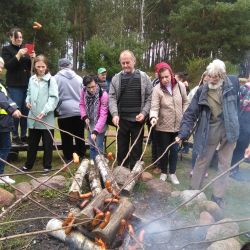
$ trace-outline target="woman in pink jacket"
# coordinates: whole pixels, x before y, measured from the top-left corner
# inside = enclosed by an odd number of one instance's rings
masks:
[[[80,111],[81,117],[85,122],[89,130],[88,137],[90,144],[90,156],[91,164],[93,164],[96,156],[99,152],[103,154],[104,148],[103,150],[104,138],[107,127],[106,123],[108,112],[108,94],[100,88],[98,84],[97,84],[92,76],[85,76],[83,79],[83,85],[86,87],[81,91],[80,104]]]

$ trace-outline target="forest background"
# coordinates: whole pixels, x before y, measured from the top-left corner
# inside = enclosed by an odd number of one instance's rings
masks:
[[[9,41],[8,32],[12,27],[22,27],[25,42],[33,42],[35,36],[36,54],[42,53],[49,57],[51,73],[56,73],[58,59],[66,56],[72,60],[74,69],[81,73],[95,73],[97,68],[102,66],[108,69],[110,77],[120,70],[119,53],[124,49],[130,49],[135,53],[137,60],[137,67],[148,72],[153,72],[154,65],[163,60],[171,64],[175,71],[187,71],[193,84],[197,83],[208,62],[215,58],[220,58],[226,62],[228,72],[247,78],[250,70],[250,0],[230,0],[226,1],[204,0],[42,0],[0,0],[1,13],[0,32],[0,48]],[[34,21],[41,23],[44,27],[35,33],[32,27]]]

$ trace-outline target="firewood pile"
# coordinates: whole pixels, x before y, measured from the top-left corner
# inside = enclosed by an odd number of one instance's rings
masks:
[[[69,190],[70,201],[75,205],[70,211],[64,221],[55,218],[49,221],[46,229],[50,231],[50,235],[65,242],[73,249],[110,249],[119,247],[126,242],[126,249],[135,249],[139,248],[143,241],[144,232],[143,230],[136,235],[132,224],[133,218],[133,213],[135,209],[129,197],[138,179],[139,173],[143,170],[144,162],[138,161],[132,170],[120,166],[116,167],[113,172],[109,167],[107,159],[102,155],[96,156],[96,166],[90,165],[88,160],[84,159],[76,172]],[[88,178],[91,192],[82,194],[82,184],[86,175]]]

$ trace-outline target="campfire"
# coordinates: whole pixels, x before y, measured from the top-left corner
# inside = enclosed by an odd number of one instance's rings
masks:
[[[50,235],[64,241],[75,249],[107,249],[120,247],[124,243],[127,249],[131,250],[141,248],[145,232],[142,230],[136,235],[133,224],[133,212],[136,210],[129,197],[135,185],[138,178],[138,174],[143,170],[144,162],[138,161],[132,170],[119,166],[112,172],[108,165],[108,160],[102,155],[96,156],[96,166],[90,165],[88,160],[83,160],[75,174],[69,192],[69,198],[72,204],[74,205],[64,221],[53,219],[48,222],[46,229],[50,231]],[[82,195],[82,184],[87,174],[91,191]]]

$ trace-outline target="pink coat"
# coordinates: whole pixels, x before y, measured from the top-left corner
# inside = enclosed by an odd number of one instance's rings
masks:
[[[108,114],[108,96],[107,92],[103,91],[102,95],[99,99],[98,106],[99,104],[98,111],[98,120],[94,128],[94,130],[100,133],[102,132],[106,124],[106,122]],[[80,105],[79,103],[80,109],[80,114],[82,119],[87,116],[86,111],[85,102],[86,90],[83,89],[81,92],[80,99]]]

